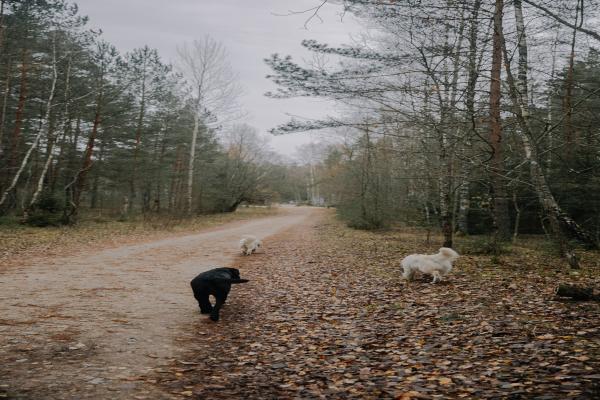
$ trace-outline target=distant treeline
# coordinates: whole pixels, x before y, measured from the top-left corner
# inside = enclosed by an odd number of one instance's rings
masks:
[[[74,223],[83,212],[99,209],[125,219],[132,213],[168,213],[185,215],[203,213],[233,211],[243,201],[263,203],[278,199],[278,195],[270,187],[285,179],[287,167],[281,166],[254,129],[246,125],[230,123],[237,110],[222,104],[235,104],[237,87],[221,45],[208,37],[179,49],[182,68],[176,69],[164,62],[155,49],[146,46],[122,55],[98,33],[87,27],[87,18],[80,16],[75,5],[59,0],[2,0],[0,25],[0,215],[13,215],[35,224]],[[196,68],[188,68],[194,57],[204,62]],[[201,90],[195,78],[201,74],[203,78]]]

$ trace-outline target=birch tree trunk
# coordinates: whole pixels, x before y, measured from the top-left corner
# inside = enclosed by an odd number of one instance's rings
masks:
[[[546,163],[546,174],[550,173],[552,166],[553,159],[552,157],[553,137],[553,133],[551,128],[553,123],[553,107],[552,100],[555,95],[555,90],[549,88],[547,96],[547,113],[545,130],[547,133],[547,138]],[[560,35],[560,28],[557,29],[556,35],[552,47],[552,54],[551,71],[549,79],[550,82],[554,81],[555,77],[556,69],[557,48]]]
[[[577,134],[574,129],[572,120],[573,108],[572,102],[574,79],[574,71],[575,49],[577,33],[577,28],[573,28],[567,74],[565,82],[565,92],[563,100],[564,114],[564,123],[566,147],[566,153],[568,157],[572,156],[574,148],[573,147],[577,142]],[[576,16],[574,25],[580,28],[583,23],[583,15],[579,22],[579,12],[582,11],[583,5],[583,0],[577,0],[576,11]]]
[[[220,112],[233,111],[235,107],[235,99],[241,90],[237,84],[237,79],[227,60],[227,53],[221,43],[206,35],[203,41],[195,41],[177,48],[179,62],[178,69],[188,79],[194,95],[195,113],[188,164],[187,189],[185,208],[188,215],[192,213],[193,201],[194,168],[197,142],[201,122],[205,125],[209,122],[202,120],[205,111],[215,114]]]
[[[572,218],[562,211],[551,191],[540,164],[540,157],[534,139],[533,131],[529,123],[529,113],[526,93],[527,87],[527,47],[523,17],[521,6],[521,0],[515,0],[514,3],[517,29],[519,54],[519,83],[515,79],[511,71],[509,57],[502,35],[502,46],[509,91],[517,121],[522,132],[520,136],[526,157],[529,162],[531,179],[539,201],[545,216],[549,221],[552,235],[558,243],[562,253],[573,268],[578,266],[577,257],[568,242],[568,236],[572,236],[589,247],[594,248],[598,247],[591,235],[575,222]]]
[[[48,153],[42,170],[38,179],[35,191],[33,194],[28,206],[24,211],[24,219],[27,219],[29,213],[35,205],[43,189],[45,178],[53,159],[54,142],[52,138],[48,138],[49,142],[48,149]],[[48,135],[50,135],[50,131],[49,129]]]
[[[199,130],[200,118],[200,107],[201,106],[197,105],[197,110],[195,114],[194,123],[192,134],[189,157],[188,169],[187,186],[186,209],[188,215],[192,215],[193,201],[193,181],[194,175],[195,157],[198,134]]]
[[[457,232],[463,235],[468,235],[469,231],[468,217],[470,208],[470,201],[469,174],[467,165],[465,164],[463,167],[461,177],[460,187],[458,191],[458,205],[457,228]]]
[[[54,35],[53,40],[53,51],[52,74],[52,81],[48,98],[46,104],[46,109],[39,129],[33,141],[23,159],[9,186],[5,190],[0,199],[0,206],[5,202],[9,194],[15,187],[18,182],[21,175],[27,165],[32,153],[36,149],[43,134],[46,133],[49,138],[50,134],[50,126],[49,122],[52,105],[54,99],[58,75],[56,62],[56,39]],[[23,69],[25,69],[25,64],[23,64]]]
[[[48,143],[47,158],[41,173],[39,177],[35,192],[34,193],[26,210],[26,212],[30,211],[35,205],[43,189],[44,182],[49,168],[53,161],[54,155],[54,149],[56,142],[56,135],[51,135],[51,130],[48,128]],[[71,55],[69,58],[66,72],[64,100],[65,104],[65,117],[68,116],[69,104],[68,98],[70,90],[70,83],[71,61]],[[56,66],[54,63],[54,73],[56,73]],[[65,136],[63,133],[62,140],[64,141]],[[63,123],[63,129],[65,129],[66,126]]]

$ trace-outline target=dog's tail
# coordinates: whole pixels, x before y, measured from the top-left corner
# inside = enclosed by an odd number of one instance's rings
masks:
[[[217,282],[227,283],[236,284],[249,282],[249,280],[245,279],[240,279],[222,278],[215,278],[210,280]]]
[[[446,257],[454,260],[455,259],[459,258],[459,254],[451,248],[443,247],[439,249],[439,253]]]

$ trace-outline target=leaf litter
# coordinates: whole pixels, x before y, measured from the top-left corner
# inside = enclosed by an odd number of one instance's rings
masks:
[[[366,232],[350,230],[330,217],[326,222],[310,227],[298,227],[265,242],[265,252],[239,261],[242,276],[251,280],[247,284],[234,287],[219,323],[213,323],[198,314],[198,320],[180,330],[185,333],[177,340],[188,349],[183,360],[174,360],[159,374],[150,374],[142,379],[155,383],[169,397],[222,399],[241,398],[283,398],[440,399],[468,398],[491,399],[600,399],[600,307],[598,303],[556,301],[552,293],[559,281],[599,286],[600,265],[591,263],[575,275],[546,254],[529,250],[504,257],[501,263],[494,263],[486,256],[462,256],[449,277],[442,284],[432,285],[428,276],[409,283],[402,280],[399,260],[411,252],[436,252],[435,247],[424,243],[419,232]]]

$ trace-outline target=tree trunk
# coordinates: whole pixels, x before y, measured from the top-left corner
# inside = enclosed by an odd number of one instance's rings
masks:
[[[550,174],[552,167],[552,163],[553,133],[551,128],[553,123],[553,106],[552,101],[555,95],[555,90],[549,89],[547,95],[547,117],[545,130],[547,133],[546,166],[546,174]],[[556,35],[552,47],[552,56],[551,71],[549,79],[550,82],[554,81],[556,69],[556,60],[557,56],[556,51],[560,36],[560,29],[557,29]]]
[[[183,147],[178,144],[176,152],[176,160],[173,166],[173,172],[171,182],[170,194],[169,199],[169,209],[173,212],[179,208],[181,204],[180,198],[181,190],[181,176],[183,168]]]
[[[502,241],[510,239],[509,202],[506,187],[504,164],[502,146],[502,131],[501,110],[500,106],[501,100],[501,77],[502,55],[501,30],[502,29],[504,6],[503,0],[496,0],[494,19],[494,24],[490,92],[490,134],[489,139],[491,151],[490,164],[490,177],[492,192],[492,211],[497,238]]]
[[[470,184],[468,178],[468,173],[467,168],[464,168],[462,176],[462,180],[460,188],[458,192],[459,196],[459,200],[457,222],[457,232],[463,235],[469,235],[468,218],[470,207],[470,192],[469,188]]]
[[[2,102],[2,106],[0,110],[0,155],[4,154],[3,143],[4,134],[6,122],[6,116],[9,99],[11,85],[12,65],[12,60],[9,56],[7,63],[6,78],[4,84],[4,90]]]
[[[481,0],[475,0],[472,6],[469,31],[469,42],[468,71],[467,86],[465,95],[467,127],[466,130],[471,132],[463,147],[463,153],[468,156],[466,150],[470,144],[470,138],[478,133],[475,118],[475,91],[479,73],[477,66],[477,45],[478,27],[479,23],[478,18],[479,12],[481,5]],[[458,228],[457,232],[467,236],[469,232],[468,217],[470,206],[470,194],[469,167],[467,163],[463,162],[462,168],[460,189],[459,190],[459,203],[457,221]]]
[[[128,218],[130,211],[130,202],[128,197],[124,196],[120,211],[121,215],[120,214],[120,219],[124,221]]]
[[[469,66],[467,83],[466,96],[465,103],[466,101],[467,117],[468,121],[469,121],[472,134],[476,134],[475,109],[475,91],[479,73],[477,66],[477,45],[478,27],[479,23],[478,19],[479,11],[481,4],[481,0],[476,0],[473,5],[470,24],[469,37]]]
[[[136,194],[136,188],[138,168],[138,161],[139,153],[141,142],[143,126],[146,104],[146,84],[145,67],[144,69],[144,75],[142,79],[142,84],[140,104],[140,109],[137,120],[136,133],[135,137],[136,139],[134,151],[133,171],[130,183],[130,190],[131,202],[135,204]],[[145,204],[142,204],[142,210],[145,211]]]
[[[95,112],[93,127],[88,139],[81,169],[77,173],[74,186],[72,208],[70,212],[70,216],[73,217],[77,215],[81,200],[81,196],[84,190],[86,177],[93,163],[92,158],[96,139],[101,119],[102,92],[100,94],[97,100]]]
[[[37,186],[28,207],[29,210],[33,209],[42,191],[46,176],[52,164],[54,157],[54,148],[57,142],[60,142],[61,154],[67,130],[66,128],[66,124],[63,124],[63,133],[59,140],[58,137],[58,133],[50,135],[51,129],[48,130],[48,135],[47,158],[41,174],[40,175]],[[64,91],[64,100],[65,104],[64,111],[65,118],[67,118],[69,113],[69,103],[68,99],[70,87],[70,78],[72,57],[69,56],[66,73]],[[54,174],[50,174],[50,180],[54,180],[51,175],[56,175],[56,170]]]
[[[441,228],[444,239],[443,243],[443,247],[447,247],[451,248],[453,245],[453,236],[454,232],[453,227],[453,214],[451,186],[451,177],[453,176],[452,167],[452,162],[448,159],[446,138],[444,132],[441,133],[440,159],[441,169],[439,173],[438,182]]]
[[[443,75],[444,97],[438,96],[441,108],[440,113],[439,144],[440,148],[438,185],[441,223],[441,228],[444,238],[443,247],[452,247],[455,228],[455,210],[456,206],[454,197],[454,159],[456,148],[449,140],[449,130],[456,125],[456,138],[460,133],[455,113],[460,66],[460,58],[464,36],[465,21],[463,9],[458,28],[458,38],[454,49],[450,53],[451,45],[449,41],[449,35],[450,25],[446,25],[444,47],[444,59],[454,58],[452,71],[448,72],[448,66],[444,62]],[[430,77],[436,82],[434,74],[429,72]]]
[[[196,114],[194,120],[194,124],[190,148],[188,169],[187,186],[186,211],[188,215],[192,215],[193,199],[193,182],[194,174],[195,154],[198,134],[200,121],[200,108],[198,105],[196,109]]]
[[[90,198],[90,208],[94,209],[98,207],[99,198],[99,194],[100,168],[101,168],[104,155],[104,141],[101,141],[98,155],[98,159],[94,167],[94,179],[92,185],[91,193]]]
[[[598,244],[593,240],[592,236],[581,227],[569,216],[562,211],[551,192],[540,164],[540,159],[537,148],[535,145],[533,131],[529,124],[529,117],[528,106],[526,101],[527,97],[520,93],[519,89],[527,88],[527,70],[526,45],[524,31],[524,25],[517,20],[517,30],[520,38],[519,43],[519,66],[520,76],[523,81],[518,86],[511,71],[509,56],[502,36],[502,44],[504,60],[509,90],[514,112],[521,131],[521,139],[526,157],[529,162],[531,179],[545,216],[548,218],[553,236],[559,245],[562,253],[568,259],[570,264],[577,259],[567,240],[567,236],[572,236],[590,248],[597,248]],[[518,8],[521,0],[517,0],[514,4]],[[517,18],[523,14],[516,11]]]
[[[161,138],[160,153],[158,159],[158,163],[159,167],[157,170],[157,174],[155,178],[156,184],[156,188],[154,204],[156,213],[161,213],[161,200],[163,188],[162,187],[163,176],[162,171],[162,167],[166,150],[166,139],[169,126],[167,122],[165,122],[164,131]]]
[[[5,18],[5,8],[6,0],[0,0],[0,57],[2,56],[4,48],[4,40],[5,24],[4,26]]]
[[[568,297],[576,301],[600,301],[600,295],[594,295],[594,287],[586,287],[578,286],[567,284],[560,284],[555,291],[555,295],[561,297]]]
[[[36,203],[43,189],[44,184],[46,176],[53,159],[54,144],[54,140],[50,137],[48,138],[48,142],[49,140],[46,160],[37,182],[36,189],[32,196],[29,204],[24,213],[27,214],[32,210]],[[27,215],[23,216],[26,220]],[[50,131],[49,129],[48,135],[50,135]]]
[[[573,146],[577,144],[577,134],[574,129],[572,120],[573,108],[572,102],[574,79],[574,70],[575,50],[577,31],[574,27],[572,35],[569,61],[565,83],[565,93],[563,98],[564,118],[564,123],[566,147],[566,154],[568,157],[572,156],[574,150]],[[583,0],[577,0],[575,26],[583,24],[583,18],[579,21],[580,6],[582,6]]]
[[[19,96],[15,118],[15,122],[10,143],[9,159],[7,171],[7,178],[16,168],[18,154],[24,111],[27,98],[27,94],[28,88],[27,83],[28,63],[27,65],[28,51],[24,49],[22,52],[21,68],[20,83]]]
[[[515,191],[513,194],[513,204],[515,211],[515,219],[513,233],[512,241],[514,244],[517,240],[517,236],[518,238],[520,224],[521,210],[518,203],[517,193]]]
[[[28,162],[31,155],[38,145],[42,135],[46,132],[47,136],[50,137],[50,123],[49,123],[52,105],[55,94],[56,85],[58,78],[58,74],[56,64],[56,49],[54,46],[53,55],[53,76],[49,95],[46,104],[46,109],[39,128],[38,132],[35,137],[33,142],[24,157],[19,168],[15,174],[8,188],[5,190],[0,199],[0,206],[4,203],[9,193],[15,188],[18,181]],[[25,77],[22,71],[22,85],[21,87],[24,91],[24,83]],[[25,55],[23,61],[23,71],[25,71]],[[24,96],[22,90],[20,98],[22,96],[24,105]],[[55,37],[54,36],[53,41],[55,47]],[[21,98],[19,101],[21,108]],[[19,128],[19,135],[20,133],[20,126]]]

